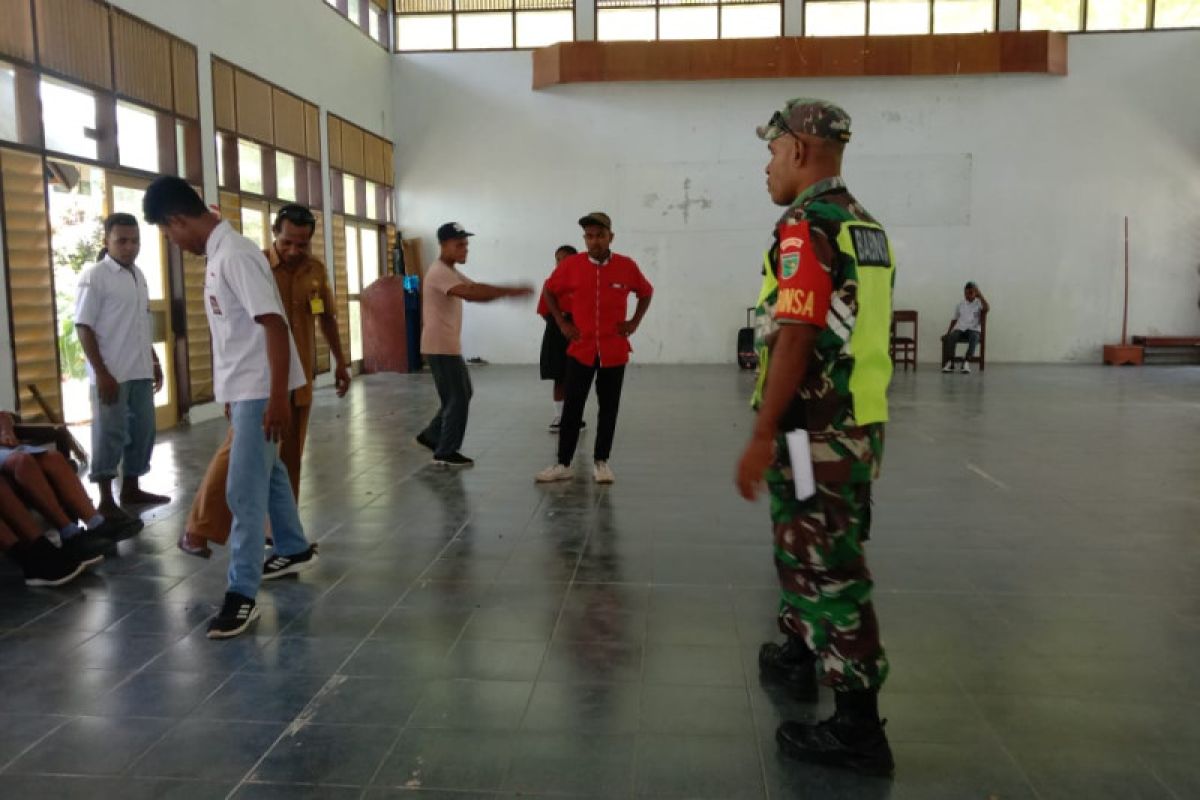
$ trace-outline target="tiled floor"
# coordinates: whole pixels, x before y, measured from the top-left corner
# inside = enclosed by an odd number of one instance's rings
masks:
[[[586,480],[537,488],[531,474],[551,461],[548,390],[530,370],[490,366],[473,370],[476,392],[466,449],[480,464],[461,474],[435,470],[410,439],[435,406],[428,376],[373,376],[358,380],[346,401],[318,392],[303,488],[303,518],[323,548],[319,569],[261,593],[264,616],[253,635],[221,644],[204,639],[203,624],[224,589],[224,553],[205,563],[174,550],[189,495],[223,433],[223,421],[175,431],[160,444],[151,488],[172,489],[180,501],[153,514],[145,531],[93,575],[61,590],[27,590],[7,563],[0,579],[0,796],[39,798],[458,798],[582,796],[600,798],[1141,799],[1200,797],[1200,515],[1197,394],[1200,368],[994,367],[984,375],[899,374],[870,555],[894,673],[881,701],[899,765],[893,782],[863,779],[781,761],[771,737],[779,719],[824,714],[759,685],[755,649],[773,633],[774,588],[765,507],[743,504],[730,485],[733,465],[751,421],[744,405],[751,376],[718,367],[635,368],[629,373],[613,465],[619,482],[603,491]]]

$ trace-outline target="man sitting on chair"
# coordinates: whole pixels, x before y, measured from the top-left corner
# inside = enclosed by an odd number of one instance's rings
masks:
[[[990,311],[990,306],[974,282],[967,282],[964,288],[964,300],[958,304],[946,334],[942,338],[942,350],[943,372],[952,372],[954,363],[956,345],[960,342],[967,341],[968,347],[961,368],[961,373],[970,373],[969,361],[974,355],[980,341],[983,315]]]

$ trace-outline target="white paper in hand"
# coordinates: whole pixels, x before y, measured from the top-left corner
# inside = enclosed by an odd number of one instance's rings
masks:
[[[816,492],[815,482],[812,466],[810,443],[808,435],[805,430],[801,429],[787,432],[785,436],[791,462],[796,500],[802,501],[812,497]]]

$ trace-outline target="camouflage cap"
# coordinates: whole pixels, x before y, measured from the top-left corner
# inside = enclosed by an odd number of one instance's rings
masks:
[[[845,143],[849,141],[851,136],[851,118],[842,108],[828,101],[812,98],[795,98],[787,102],[782,110],[776,111],[767,124],[757,128],[758,137],[768,142],[787,134],[803,134]]]

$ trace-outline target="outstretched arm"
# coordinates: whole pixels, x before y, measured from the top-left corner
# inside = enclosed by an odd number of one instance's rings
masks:
[[[529,296],[533,294],[533,287],[529,285],[500,286],[482,283],[463,283],[449,289],[448,294],[461,298],[469,302],[490,302],[503,298]]]

